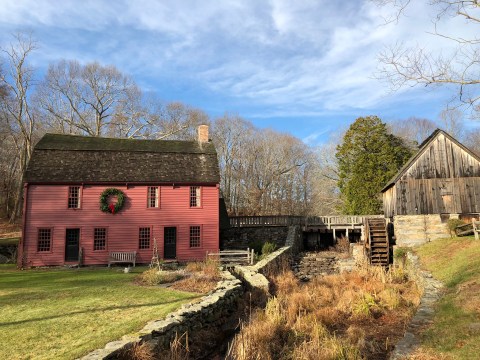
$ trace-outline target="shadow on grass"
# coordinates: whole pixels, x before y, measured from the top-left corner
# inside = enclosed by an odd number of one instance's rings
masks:
[[[198,296],[192,296],[178,300],[163,302],[152,303],[142,304],[128,305],[120,306],[112,306],[100,308],[93,309],[87,309],[79,311],[75,311],[67,313],[56,315],[42,317],[9,322],[0,322],[0,327],[4,327],[13,325],[24,324],[39,321],[49,320],[63,318],[68,316],[87,313],[91,313],[109,311],[121,309],[128,309],[145,307],[178,303],[181,303],[185,300],[189,300],[198,298]]]

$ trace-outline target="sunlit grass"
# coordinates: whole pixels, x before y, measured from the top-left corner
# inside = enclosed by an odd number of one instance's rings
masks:
[[[471,237],[446,239],[434,241],[422,246],[417,251],[423,264],[435,277],[444,282],[447,288],[445,295],[438,304],[433,324],[424,333],[422,339],[422,347],[419,352],[423,351],[430,354],[437,354],[438,358],[447,356],[456,359],[470,359],[477,358],[480,351],[480,242]]]
[[[0,266],[0,326],[1,334],[0,359],[74,359],[125,335],[140,330],[147,321],[164,317],[167,313],[176,309],[183,303],[193,300],[197,295],[155,287],[146,287],[138,286],[133,283],[134,276],[146,268],[136,268],[133,273],[125,274],[119,268],[34,270],[22,271],[16,270],[11,266]]]

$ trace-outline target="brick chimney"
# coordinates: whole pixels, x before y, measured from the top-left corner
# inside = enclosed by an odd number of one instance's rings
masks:
[[[198,128],[198,142],[200,143],[204,143],[209,141],[209,126],[207,125],[200,125]]]

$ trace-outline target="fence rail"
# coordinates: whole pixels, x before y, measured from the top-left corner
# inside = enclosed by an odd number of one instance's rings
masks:
[[[348,216],[317,216],[311,217],[295,216],[282,215],[278,216],[238,216],[230,217],[230,227],[249,227],[272,226],[287,226],[298,225],[308,227],[310,226],[331,228],[337,226],[344,226],[346,225],[354,227],[363,225],[365,218],[383,218],[383,215]]]
[[[207,252],[207,259],[211,259],[216,260],[223,264],[239,264],[252,265],[254,262],[254,250],[247,248],[247,250],[223,250],[215,253]]]

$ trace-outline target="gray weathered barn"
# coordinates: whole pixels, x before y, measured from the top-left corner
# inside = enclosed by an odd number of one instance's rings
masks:
[[[388,183],[382,191],[383,195],[384,213],[387,218],[397,215],[446,214],[465,214],[480,213],[480,157],[470,150],[444,131],[437,129],[420,146],[419,150]]]

